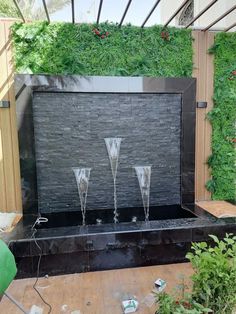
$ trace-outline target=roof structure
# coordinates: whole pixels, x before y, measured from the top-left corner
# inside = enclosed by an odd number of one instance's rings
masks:
[[[217,29],[213,28],[216,24],[223,20],[228,16],[234,14],[232,17],[233,23],[225,27],[217,30],[222,30],[226,32],[231,31],[236,27],[236,0],[231,0],[232,5],[228,8],[224,6],[226,10],[217,12],[214,16],[214,20],[209,19],[209,23],[206,25],[197,28],[203,31],[216,31]],[[205,6],[198,11],[194,10],[192,18],[187,21],[185,25],[179,26],[186,28],[195,28],[194,23],[207,14],[209,17],[210,10],[220,2],[218,1],[229,1],[227,0],[210,0],[205,2]],[[163,25],[163,28],[167,27],[183,10],[189,6],[194,3],[194,0],[183,0],[179,1],[173,0],[172,4],[181,3],[177,8],[171,5],[171,9],[174,8],[173,12],[168,12],[169,16],[166,16],[166,21]],[[150,0],[144,3],[142,0],[142,5],[149,10],[148,14],[143,16],[143,21],[140,25],[141,28],[145,27],[147,23],[153,14],[159,10],[160,4],[169,0]],[[69,21],[72,23],[81,23],[85,21],[80,21],[75,17],[79,15],[78,11],[80,4],[78,0],[67,0],[66,5],[70,7],[71,15],[70,13]],[[94,11],[96,6],[96,11],[94,15],[96,14],[96,23],[99,24],[101,20],[101,15],[105,4],[108,0],[92,0],[94,1],[89,0],[91,5],[92,3]],[[126,0],[119,23],[115,22],[121,27],[124,22],[128,12],[132,11],[132,5],[136,0]],[[24,15],[24,8],[21,0],[13,0],[15,6],[19,13],[19,15],[24,22],[30,19]],[[50,24],[51,20],[50,15],[50,11],[48,8],[48,0],[37,0],[41,2],[42,7],[45,12],[45,17]],[[115,12],[117,1],[113,1],[113,2]],[[125,2],[125,0],[122,0],[119,4],[119,6]],[[149,8],[149,4],[153,2],[153,6]],[[30,20],[35,20],[31,18]],[[68,22],[68,16],[67,19]]]

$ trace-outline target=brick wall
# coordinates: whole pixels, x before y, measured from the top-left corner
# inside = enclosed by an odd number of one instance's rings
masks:
[[[80,209],[79,200],[75,178],[71,167],[92,167],[87,202],[87,209],[113,208],[113,183],[109,160],[104,141],[104,137],[122,137],[119,163],[117,175],[117,189],[118,207],[142,206],[142,202],[137,179],[133,166],[138,165],[152,165],[150,205],[175,204],[180,203],[180,175],[181,95],[177,94],[103,94],[81,93],[54,93],[34,92],[33,101],[35,139],[39,208],[41,212],[48,212]]]

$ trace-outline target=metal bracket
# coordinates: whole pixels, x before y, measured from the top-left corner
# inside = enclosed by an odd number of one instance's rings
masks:
[[[10,108],[10,101],[8,101],[2,100],[4,101],[0,101],[0,108]]]
[[[93,241],[91,240],[87,240],[86,244],[86,248],[90,250],[93,249]]]
[[[199,101],[198,103],[197,101],[197,108],[207,108],[207,102],[203,101]]]
[[[117,247],[117,243],[113,242],[109,242],[108,244],[107,242],[107,249],[115,249]]]

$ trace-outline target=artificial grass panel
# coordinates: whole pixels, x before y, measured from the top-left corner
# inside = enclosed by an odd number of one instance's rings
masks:
[[[131,25],[123,26],[120,28],[116,25],[110,23],[106,23],[99,25],[100,36],[94,33],[95,25],[87,24],[56,23],[36,22],[31,24],[15,23],[12,28],[12,32],[15,50],[15,55],[16,69],[18,73],[51,74],[70,74],[115,76],[142,76],[165,77],[191,77],[192,73],[192,40],[191,31],[182,29],[170,28],[163,32],[161,26],[155,26],[142,29]]]
[[[213,130],[212,139],[212,154],[209,158],[208,163],[211,169],[212,179],[207,182],[207,187],[212,193],[212,198],[216,200],[236,200],[236,150],[235,146],[236,138],[236,33],[218,33],[215,38],[215,42],[209,53],[214,53],[214,107],[208,116],[211,122]]]

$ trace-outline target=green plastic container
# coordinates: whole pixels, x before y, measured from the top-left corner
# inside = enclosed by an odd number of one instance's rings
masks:
[[[13,255],[6,244],[1,240],[0,241],[0,296],[5,292],[8,287],[15,277],[17,270],[14,256]]]

